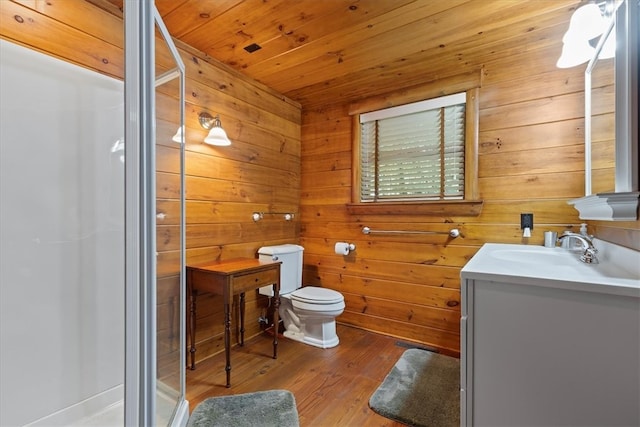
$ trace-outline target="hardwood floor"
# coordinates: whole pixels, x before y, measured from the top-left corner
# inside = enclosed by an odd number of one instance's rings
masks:
[[[301,427],[358,426],[391,426],[396,427],[404,425],[378,415],[369,408],[368,400],[407,347],[399,345],[397,339],[338,324],[337,329],[341,344],[331,349],[321,349],[283,338],[279,339],[277,360],[272,359],[272,339],[266,333],[246,341],[245,346],[232,348],[231,356],[232,368],[230,389],[225,388],[224,353],[219,354],[197,364],[194,371],[187,369],[186,396],[192,410],[203,400],[210,397],[274,389],[287,389],[295,395]]]

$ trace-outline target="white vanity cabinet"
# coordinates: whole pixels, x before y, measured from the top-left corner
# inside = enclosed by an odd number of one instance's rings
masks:
[[[589,265],[572,264],[561,250],[519,245],[486,244],[461,271],[462,314],[461,323],[461,425],[485,426],[640,426],[640,277],[634,277],[633,270],[622,278],[609,277],[600,270],[588,270]],[[561,255],[554,264],[554,252]]]

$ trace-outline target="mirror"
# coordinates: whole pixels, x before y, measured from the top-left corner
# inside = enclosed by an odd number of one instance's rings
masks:
[[[635,192],[639,191],[640,181],[638,171],[639,160],[638,155],[638,91],[640,19],[639,0],[625,0],[616,13],[616,36],[619,41],[616,50],[615,70],[616,92],[616,179],[615,192]]]
[[[585,74],[585,197],[595,193],[615,192],[615,52],[611,51],[615,49],[616,35],[615,16],[611,16],[604,32],[596,47],[594,58],[589,62]]]
[[[639,190],[638,166],[638,58],[640,17],[638,4],[639,0],[624,0],[618,3],[612,19],[597,46],[594,58],[588,64],[585,76],[585,198],[569,201],[579,210],[581,219],[609,220],[636,220]],[[616,41],[615,58],[606,58],[605,47],[614,36]]]

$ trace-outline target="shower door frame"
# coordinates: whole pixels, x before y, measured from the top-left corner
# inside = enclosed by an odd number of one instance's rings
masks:
[[[180,78],[180,126],[184,126],[184,106],[185,70],[184,65],[153,2],[141,1],[124,1],[125,43],[125,272],[125,426],[156,426],[156,422],[157,350],[156,292],[157,266],[156,257],[155,122],[156,118],[155,101],[155,29],[157,25],[174,58]],[[185,366],[186,362],[184,297],[184,252],[185,244],[184,221],[184,136],[180,150],[181,185],[180,206],[181,213],[180,226],[180,394],[171,423],[172,426],[185,426],[190,411],[185,396]]]

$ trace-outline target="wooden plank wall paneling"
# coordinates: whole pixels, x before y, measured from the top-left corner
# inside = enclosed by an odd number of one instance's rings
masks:
[[[297,242],[305,246],[304,282],[339,290],[344,294],[348,306],[338,321],[433,347],[450,354],[459,353],[459,270],[484,242],[541,244],[543,230],[577,230],[580,221],[567,199],[583,196],[583,67],[557,70],[558,42],[568,23],[552,21],[524,33],[509,35],[508,50],[486,52],[482,62],[460,62],[454,54],[440,60],[453,64],[447,79],[485,67],[480,96],[479,191],[485,203],[480,217],[348,214],[345,204],[351,202],[351,106],[339,101],[326,106],[307,99],[312,107],[301,114],[299,104],[178,42],[187,70],[186,111],[187,263],[244,256],[253,257],[261,245]],[[14,0],[1,2],[1,37],[117,78],[123,77],[122,22],[117,10],[109,13],[82,0],[54,1]],[[176,128],[176,83],[171,82],[159,88],[157,129],[159,140],[157,164],[158,262],[160,266],[158,320],[159,328],[160,370],[176,361],[176,300],[178,257],[177,148],[170,140]],[[199,331],[197,361],[223,350],[221,299],[204,294],[198,307]],[[594,149],[594,180],[603,188],[612,187],[611,146],[607,136],[612,114],[604,109],[598,119],[605,125]],[[589,220],[589,230],[597,236],[640,250],[640,221],[609,223]],[[230,148],[211,147],[201,142],[207,132],[198,125],[197,115],[201,110],[219,114],[233,144]],[[361,234],[364,225],[380,229],[450,230],[454,226],[462,231],[461,237],[405,235],[387,236]],[[260,331],[255,319],[265,311],[266,299],[252,294],[247,300],[248,337]],[[250,218],[254,211],[299,212],[292,223],[270,216],[255,224]],[[518,225],[521,212],[534,212],[533,237],[524,240]],[[357,250],[345,258],[332,253],[335,241],[355,242]],[[367,102],[367,87],[353,88],[348,80],[333,82],[344,86],[345,92],[362,94],[362,102]],[[166,49],[158,48],[159,72],[172,67]],[[393,78],[393,83],[411,86],[423,83]],[[605,100],[611,92],[606,84],[600,90]],[[397,86],[389,94],[390,98],[405,88]],[[392,89],[389,79],[379,83]],[[498,40],[503,34],[486,34]],[[407,68],[424,65],[407,62]],[[319,93],[327,88],[317,85]]]
[[[255,257],[259,247],[269,244],[296,243],[299,233],[299,221],[286,222],[280,217],[266,216],[260,223],[252,220],[253,211],[277,211],[299,213],[301,148],[300,137],[301,108],[298,104],[220,64],[204,59],[191,49],[179,50],[186,67],[186,183],[187,263],[238,257]],[[124,74],[123,33],[122,19],[81,0],[71,0],[64,3],[18,0],[2,2],[0,37],[121,80]],[[158,331],[158,367],[161,375],[171,375],[178,361],[179,339],[178,271],[179,267],[179,149],[170,139],[176,131],[178,117],[177,80],[158,87],[157,95],[157,165]],[[224,350],[222,298],[206,294],[199,297],[197,309],[197,361]],[[208,132],[197,123],[200,110],[219,115],[232,143],[231,147],[212,147],[201,142]],[[250,337],[261,332],[257,319],[266,313],[267,300],[256,293],[247,294],[246,309],[247,317],[246,336]],[[160,72],[173,67],[165,46],[159,39],[156,51]],[[239,323],[234,309],[234,325]]]
[[[460,268],[486,242],[542,244],[544,231],[578,230],[581,220],[566,200],[584,196],[584,68],[556,69],[557,45],[539,44],[533,49],[514,49],[537,37],[549,38],[533,29],[529,34],[513,41],[514,50],[507,55],[493,55],[484,65],[484,79],[480,94],[479,191],[485,205],[479,217],[457,217],[397,215],[350,215],[345,206],[351,199],[351,128],[350,105],[338,103],[303,111],[302,142],[301,243],[305,248],[304,282],[338,290],[344,294],[347,304],[341,322],[430,346],[451,354],[459,354]],[[594,146],[594,183],[600,188],[613,188],[613,161],[611,140],[606,138],[611,129],[613,114],[601,105],[596,105],[601,132]],[[604,239],[640,250],[640,222],[588,222],[590,232]],[[461,237],[453,239],[440,235],[362,235],[362,226],[385,230],[423,230],[446,231],[454,227],[461,229]],[[531,238],[523,238],[520,228],[520,213],[534,213],[534,227]],[[333,254],[333,244],[338,241],[356,243],[357,249],[345,257]],[[598,89],[604,93],[610,92],[610,85]]]

